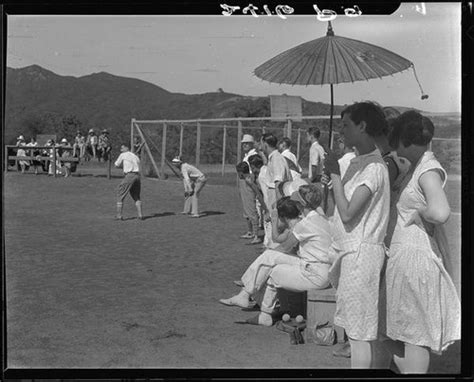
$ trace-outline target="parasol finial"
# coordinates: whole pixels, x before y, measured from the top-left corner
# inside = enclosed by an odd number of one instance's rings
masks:
[[[421,96],[421,100],[424,100],[429,98],[429,95],[424,93],[423,89],[419,81],[416,73],[414,64],[412,62],[411,67],[412,67],[415,78],[419,86],[420,90],[422,94]]]
[[[328,21],[328,25],[327,34],[325,35],[330,36],[334,36],[334,34],[332,26],[331,21]]]

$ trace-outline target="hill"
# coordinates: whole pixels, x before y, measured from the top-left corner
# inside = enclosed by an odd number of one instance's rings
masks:
[[[37,65],[17,69],[7,68],[6,77],[5,139],[7,143],[14,143],[15,137],[21,134],[28,136],[53,133],[72,138],[77,128],[84,131],[90,128],[102,129],[107,128],[114,135],[121,138],[128,137],[131,118],[144,120],[153,119],[187,119],[237,117],[262,117],[270,115],[270,104],[269,97],[249,97],[220,91],[201,94],[192,94],[172,93],[158,86],[138,79],[122,77],[103,72],[91,74],[83,77],[61,76]],[[303,115],[329,115],[330,106],[322,103],[310,102],[303,100]],[[335,113],[339,113],[343,106],[335,106]]]
[[[128,141],[130,136],[130,124],[132,117],[141,120],[252,117],[270,117],[270,97],[254,97],[224,92],[223,90],[201,94],[186,94],[170,92],[156,85],[138,79],[116,76],[105,72],[95,73],[81,77],[61,76],[37,65],[18,69],[6,68],[6,93],[4,138],[6,144],[15,144],[17,135],[22,134],[27,138],[41,134],[55,134],[59,137],[73,138],[77,130],[85,132],[90,128],[110,130],[113,142]],[[201,151],[203,162],[216,163],[222,159],[222,128],[206,128],[202,130]],[[435,124],[437,137],[460,138],[460,114],[449,114],[430,113]],[[311,102],[303,99],[303,115],[330,115],[330,105],[322,102]],[[170,128],[167,137],[168,144],[166,156],[174,155],[179,144],[179,130]],[[230,131],[227,143],[227,161],[235,164],[237,140],[236,131]],[[192,157],[195,153],[195,130],[190,129],[184,137],[184,151]],[[161,148],[160,136],[155,129],[156,138],[155,153]],[[339,115],[344,106],[334,105],[334,115]],[[308,127],[311,122],[305,122],[299,126]],[[408,108],[394,107],[403,112]],[[328,125],[324,122],[320,122],[323,129]],[[281,127],[282,123],[269,124]]]

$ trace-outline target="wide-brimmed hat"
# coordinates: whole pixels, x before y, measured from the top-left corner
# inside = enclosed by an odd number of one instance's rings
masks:
[[[61,143],[68,143],[67,139],[65,138],[64,137],[61,141]]]
[[[242,139],[241,142],[242,143],[255,143],[254,137],[252,135],[248,134],[244,134]]]
[[[25,140],[24,136],[22,135],[21,135],[16,139],[19,140]]]
[[[91,129],[87,132],[90,133],[94,133],[94,129]]]
[[[108,134],[109,133],[107,129],[103,129],[102,132],[103,133],[107,133]]]
[[[182,160],[178,157],[174,157],[176,158],[173,158],[171,162],[174,164],[181,164],[182,162]]]

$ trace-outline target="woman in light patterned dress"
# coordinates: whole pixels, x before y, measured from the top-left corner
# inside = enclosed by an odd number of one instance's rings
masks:
[[[350,161],[350,164],[341,180],[337,157],[331,153],[325,160],[325,171],[330,174],[336,206],[333,219],[333,238],[329,252],[334,262],[329,275],[331,283],[336,289],[336,311],[334,319],[335,324],[344,328],[349,339],[351,350],[351,368],[369,368],[374,367],[373,355],[378,342],[379,293],[381,274],[385,256],[385,247],[383,243],[388,221],[389,212],[390,192],[388,171],[380,152],[375,146],[374,138],[386,131],[386,120],[382,109],[376,104],[369,102],[361,102],[349,106],[341,113],[342,121],[342,134],[346,145],[357,149],[358,155]]]
[[[442,224],[449,220],[450,208],[443,188],[447,178],[446,172],[429,149],[429,145],[434,133],[433,123],[426,117],[414,111],[408,111],[399,116],[394,122],[390,140],[391,147],[397,147],[397,153],[409,160],[412,165],[401,186],[395,205],[397,219],[393,234],[389,231],[390,247],[386,273],[387,315],[387,337],[400,342],[391,344],[395,362],[401,373],[426,373],[429,367],[430,351],[439,354],[455,341],[460,339],[460,302],[454,285],[446,269],[447,249]]]

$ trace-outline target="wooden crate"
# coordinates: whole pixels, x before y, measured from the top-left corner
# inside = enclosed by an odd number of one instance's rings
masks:
[[[307,304],[306,309],[307,313],[306,322],[306,328],[304,332],[305,342],[308,343],[314,343],[314,334],[317,325],[320,325],[326,322],[333,324],[334,322],[334,316],[336,309],[336,290],[333,288],[329,288],[321,290],[315,289],[307,291]],[[335,325],[335,329],[337,337],[337,341],[340,343],[344,342],[344,329]]]

